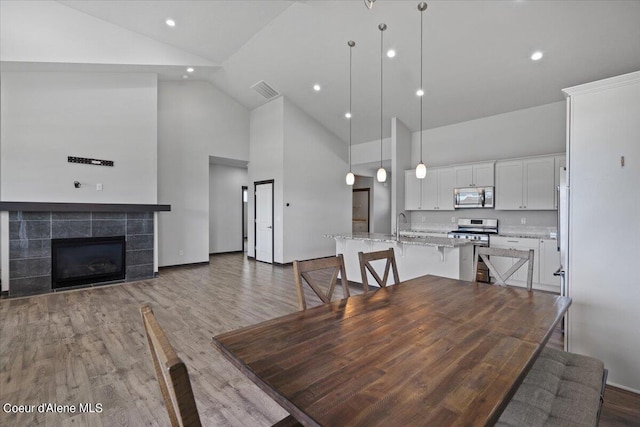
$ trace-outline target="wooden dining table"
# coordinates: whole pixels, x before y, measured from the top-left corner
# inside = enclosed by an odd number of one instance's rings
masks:
[[[244,374],[305,426],[413,426],[490,425],[496,422],[570,305],[572,299],[548,293],[529,292],[524,289],[468,282],[426,275],[391,286],[287,315],[215,336],[212,344]]]

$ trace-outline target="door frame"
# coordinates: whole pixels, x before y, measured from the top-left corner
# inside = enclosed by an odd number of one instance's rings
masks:
[[[354,188],[352,192],[354,193],[359,192],[366,192],[367,194],[367,233],[371,232],[370,231],[371,223],[371,212],[370,210],[371,206],[371,202],[370,197],[371,195],[370,190],[372,190],[368,187],[366,188]],[[352,211],[352,220],[353,218],[353,209]]]
[[[241,206],[242,218],[241,241],[241,249],[244,253],[244,241],[246,236],[245,235],[245,228],[247,221],[247,212],[246,212],[244,199],[245,191],[247,192],[247,205],[248,203],[248,186],[244,185],[241,188]]]
[[[274,198],[274,186],[275,179],[269,179],[271,180],[254,181],[254,259],[258,262],[257,255],[257,223],[256,219],[257,213],[257,185],[271,184],[272,186],[271,198],[272,210],[271,233],[272,247],[272,251],[271,264],[275,263],[274,262],[275,243],[274,234],[274,215],[275,211]]]

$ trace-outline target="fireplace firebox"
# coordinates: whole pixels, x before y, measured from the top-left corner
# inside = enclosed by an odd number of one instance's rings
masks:
[[[57,289],[90,284],[124,280],[126,271],[126,245],[125,236],[113,236],[109,237],[99,237],[52,239],[51,243],[52,277],[52,288]]]

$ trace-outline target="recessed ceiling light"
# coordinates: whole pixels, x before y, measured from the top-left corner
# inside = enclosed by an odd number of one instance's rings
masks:
[[[194,68],[190,67],[185,70],[189,73],[190,73],[194,72]]]
[[[350,119],[352,116],[350,112],[346,112],[348,113],[345,113],[345,117],[348,119]]]
[[[175,27],[176,23],[173,19],[170,18],[165,21],[165,22],[167,26],[171,27]]]
[[[392,49],[391,49],[387,51],[387,54],[388,58],[394,58],[396,55],[396,51]]]
[[[321,86],[318,84],[314,84],[313,88],[315,92],[316,91],[320,91],[321,90]]]
[[[187,79],[190,77],[187,75],[183,75],[182,77],[183,79]]]
[[[416,95],[421,97],[422,96],[424,95],[424,91],[421,89],[419,89],[416,91]]]
[[[540,51],[535,51],[531,56],[531,60],[538,61],[536,60],[540,60],[543,56],[543,53]]]

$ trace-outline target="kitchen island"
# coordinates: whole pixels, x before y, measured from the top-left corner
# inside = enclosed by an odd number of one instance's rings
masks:
[[[402,237],[396,239],[395,235],[375,233],[346,233],[342,234],[327,234],[326,237],[334,238],[336,242],[336,254],[343,254],[348,280],[355,282],[362,282],[359,264],[358,252],[370,252],[393,248],[395,255],[401,281],[407,280],[428,274],[463,280],[471,280],[473,275],[473,244],[469,241],[444,237]],[[372,263],[377,270],[383,268],[385,261],[377,261]],[[368,284],[377,284],[371,276]]]

